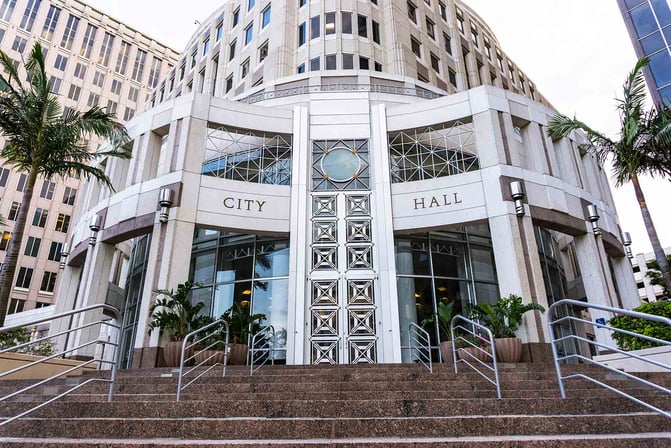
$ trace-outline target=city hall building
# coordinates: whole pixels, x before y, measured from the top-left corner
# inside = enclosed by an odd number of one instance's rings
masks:
[[[556,112],[524,73],[508,58],[490,29],[464,2],[452,0],[290,1],[247,0],[226,2],[201,25],[172,71],[158,84],[145,111],[128,123],[133,158],[101,161],[117,192],[89,183],[83,193],[60,290],[58,310],[109,301],[110,291],[124,290],[123,361],[126,367],[153,367],[160,362],[160,348],[166,341],[148,330],[149,310],[157,289],[173,288],[190,279],[200,282],[192,300],[204,302],[210,315],[217,318],[235,302],[248,312],[265,314],[287,364],[397,363],[409,360],[408,327],[435,314],[438,303],[454,303],[457,311],[472,303],[491,303],[512,293],[546,307],[563,297],[628,308],[639,302],[630,264],[625,254],[607,175],[580,134],[553,142],[546,134],[548,121]],[[521,332],[527,360],[546,360],[548,335],[544,315],[528,313]],[[585,335],[606,342],[608,333]],[[437,327],[429,327],[434,344],[438,343]]]

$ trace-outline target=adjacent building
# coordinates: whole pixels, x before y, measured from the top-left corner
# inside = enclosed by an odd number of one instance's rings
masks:
[[[531,81],[507,55],[486,23],[461,0],[325,2],[254,0],[228,0],[201,25],[174,66],[159,82],[144,112],[128,122],[134,156],[129,160],[108,160],[104,166],[117,188],[114,194],[88,183],[81,195],[81,216],[73,223],[72,248],[59,293],[58,309],[105,302],[122,281],[124,289],[123,366],[152,367],[160,363],[163,341],[156,332],[148,333],[149,308],[157,289],[172,288],[190,278],[200,283],[192,299],[204,302],[209,315],[218,317],[235,303],[247,312],[263,313],[276,332],[276,342],[288,364],[387,363],[409,361],[408,330],[413,322],[429,329],[433,344],[438,344],[438,327],[426,324],[440,303],[454,303],[457,312],[470,303],[491,303],[512,293],[545,307],[565,297],[618,307],[635,307],[639,301],[630,263],[625,253],[607,175],[580,133],[554,142],[546,134],[548,119],[556,113]],[[548,335],[543,315],[529,315],[521,332],[527,360],[547,359]],[[609,344],[609,333],[599,329],[585,336]],[[120,261],[129,255],[131,262],[123,281]],[[99,231],[90,227],[91,220],[102,223]]]
[[[641,253],[631,257],[635,279],[641,301],[646,302],[653,302],[661,299],[664,295],[664,291],[661,286],[652,284],[650,279],[647,274],[650,270],[648,264],[656,260],[655,259],[654,253]],[[664,252],[668,255],[671,254],[671,248],[666,248]]]
[[[0,5],[0,46],[18,64],[36,42],[40,42],[46,51],[46,65],[53,93],[58,94],[62,105],[66,108],[85,110],[94,105],[100,105],[117,114],[119,120],[126,121],[132,118],[165,73],[171,70],[178,56],[176,52],[146,35],[77,0],[1,0]],[[77,178],[38,180],[32,204],[20,204],[27,176],[4,165],[0,169],[0,213],[8,221],[0,239],[0,263],[3,259],[19,207],[30,207],[23,244],[21,248],[8,313],[16,313],[52,305],[59,277],[59,264],[64,244],[68,241],[75,218],[74,211],[81,194],[81,180]],[[92,140],[88,145],[93,149],[100,143]]]
[[[663,104],[671,107],[671,0],[617,0],[637,55],[640,59],[645,56],[650,57],[650,65],[646,72],[646,80],[655,104]]]

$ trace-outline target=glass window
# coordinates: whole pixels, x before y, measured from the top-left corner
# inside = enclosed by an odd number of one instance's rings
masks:
[[[359,69],[362,70],[369,70],[369,59],[365,57],[361,56],[359,58]]]
[[[71,217],[68,215],[63,214],[59,214],[55,228],[55,231],[66,233],[68,232]]]
[[[630,11],[633,24],[639,37],[643,37],[655,31],[658,27],[658,26],[649,3],[646,2],[638,7]]]
[[[140,82],[142,78],[143,73],[147,56],[147,52],[139,49],[138,48],[135,61],[131,77],[134,80]]]
[[[63,243],[57,242],[51,242],[51,243],[48,256],[48,260],[53,261],[60,261],[62,249],[63,247]]]
[[[352,34],[352,13],[350,12],[341,12],[341,18],[342,34]]]
[[[74,205],[76,199],[76,195],[77,191],[76,189],[70,187],[66,187],[64,193],[62,202],[67,205]]]
[[[342,68],[346,70],[355,68],[354,67],[354,62],[353,64],[354,59],[354,55],[353,54],[343,53],[342,57],[343,59],[343,66]]]
[[[7,218],[10,221],[14,221],[16,220],[21,203],[17,202],[12,202]]]
[[[105,76],[103,72],[97,71],[95,72],[93,79],[93,84],[98,87],[102,87],[104,83]]]
[[[21,192],[23,192],[24,191],[27,179],[27,175],[23,173],[21,173],[18,181],[16,191]]]
[[[307,37],[306,30],[306,23],[304,22],[299,25],[298,30],[298,46],[302,46],[306,41]]]
[[[16,0],[3,0],[0,6],[0,19],[6,21],[10,21],[12,15],[16,4]]]
[[[217,42],[220,41],[223,35],[223,22],[221,22],[217,25],[215,34],[216,36],[216,40]]]
[[[248,0],[248,10],[251,10],[255,5],[255,0]]]
[[[57,273],[45,271],[43,275],[42,281],[40,287],[40,292],[53,293],[56,281]]]
[[[151,88],[155,88],[159,82],[162,63],[161,59],[154,57],[152,61],[149,77],[148,84]]]
[[[98,59],[98,63],[106,67],[108,66],[111,53],[114,42],[114,37],[111,33],[106,32],[102,42],[102,47],[101,45],[100,53]]]
[[[320,69],[320,57],[315,57],[310,60],[310,71],[319,71]]]
[[[358,31],[358,35],[361,37],[367,38],[368,37],[367,26],[367,20],[366,16],[360,15],[357,16]]]
[[[12,298],[9,305],[8,309],[7,314],[11,314],[23,312],[23,311],[25,307],[26,300]]]
[[[253,25],[251,24],[246,28],[245,29],[245,45],[249,44],[251,42],[253,35]]]
[[[47,219],[49,216],[49,211],[42,208],[38,208],[36,209],[35,210],[35,215],[33,215],[33,225],[37,227],[40,227],[45,228],[43,227],[47,225]]]
[[[373,20],[372,23],[372,31],[373,41],[378,44],[381,44],[380,30],[380,26],[379,23]]]
[[[246,59],[241,65],[241,78],[245,78],[249,72],[250,63],[249,59]]]
[[[6,187],[8,181],[9,175],[9,169],[4,168],[0,168],[0,187]]]
[[[270,22],[271,14],[271,5],[269,5],[263,10],[262,15],[262,24],[261,28],[265,28]]]
[[[0,249],[1,251],[5,251],[7,249],[9,242],[11,239],[11,232],[7,231],[2,231],[2,236],[0,240]]]
[[[77,31],[79,22],[80,19],[70,14],[68,18],[61,42],[60,46],[68,50],[71,50],[75,35]]]
[[[421,57],[421,44],[418,40],[413,37],[411,37],[411,49],[412,51],[417,57]]]
[[[125,41],[122,41],[120,47],[117,60],[115,71],[120,74],[124,75],[126,71],[130,50],[131,47],[129,43]]]
[[[29,0],[25,10],[21,21],[19,27],[31,33],[33,27],[36,16],[42,0]]]
[[[233,59],[235,56],[237,40],[235,40],[229,44],[229,61]]]
[[[33,272],[32,268],[21,267],[18,274],[15,285],[18,288],[22,288],[29,289],[32,278]]]
[[[413,23],[417,23],[417,8],[413,3],[409,2],[407,2],[407,6],[408,16]]]
[[[328,12],[326,13],[325,14],[325,35],[335,34],[336,30],[336,16],[335,12]]]
[[[452,55],[451,39],[449,35],[445,33],[443,33],[444,43],[444,48],[447,53],[451,55]]]
[[[430,19],[426,18],[426,23],[427,33],[431,39],[435,39],[435,24]]]
[[[41,242],[41,239],[33,237],[28,237],[24,253],[25,256],[33,257],[37,257],[38,255]]]
[[[301,63],[297,68],[297,73],[300,74],[305,72],[305,63]]]
[[[328,54],[326,55],[325,56],[325,70],[334,70],[337,68],[336,65],[336,54]]]
[[[239,22],[239,8],[233,12],[232,21],[232,28],[236,27]]]
[[[671,24],[671,4],[666,0],[651,0],[652,7],[657,17],[659,23],[661,27]]]
[[[54,68],[60,71],[65,71],[65,70],[67,66],[68,58],[64,56],[59,54],[59,56],[58,54],[54,63]]]
[[[49,182],[51,181],[44,180],[41,188],[40,197],[42,198],[49,199],[49,200],[53,199],[53,196],[56,185],[54,182]]]
[[[268,55],[269,44],[267,40],[259,49],[259,62],[263,62]]]
[[[90,24],[88,24],[79,54],[87,59],[90,58],[98,28]]]
[[[74,75],[75,77],[80,79],[84,79],[87,70],[86,66],[80,63],[77,63],[74,71]]]
[[[667,51],[662,51],[650,57],[650,69],[657,85],[662,86],[671,83],[671,56]]]
[[[430,55],[431,65],[433,69],[436,73],[440,73],[440,60],[437,56],[432,53]]]
[[[313,16],[310,20],[310,38],[313,39],[318,38],[320,35],[320,16]]]

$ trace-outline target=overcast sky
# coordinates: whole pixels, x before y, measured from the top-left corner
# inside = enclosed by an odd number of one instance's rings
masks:
[[[525,72],[555,107],[564,114],[576,116],[593,127],[615,137],[619,128],[614,98],[621,95],[621,86],[627,74],[635,64],[636,58],[615,0],[464,0],[490,25],[504,49],[515,63]],[[202,21],[221,4],[223,0],[200,0],[188,2],[188,8],[182,0],[83,0],[181,52],[197,26],[195,20]],[[632,234],[634,252],[648,252],[652,250],[630,184],[614,190],[622,228]],[[671,182],[659,180],[644,180],[643,187],[663,245],[671,247],[671,208],[668,201],[671,196]]]

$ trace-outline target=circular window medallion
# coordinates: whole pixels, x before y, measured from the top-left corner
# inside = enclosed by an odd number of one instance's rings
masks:
[[[361,168],[361,161],[358,155],[354,153],[350,149],[343,147],[336,147],[323,156],[321,162],[322,171],[330,180],[338,182],[344,182],[353,179],[359,172]]]

